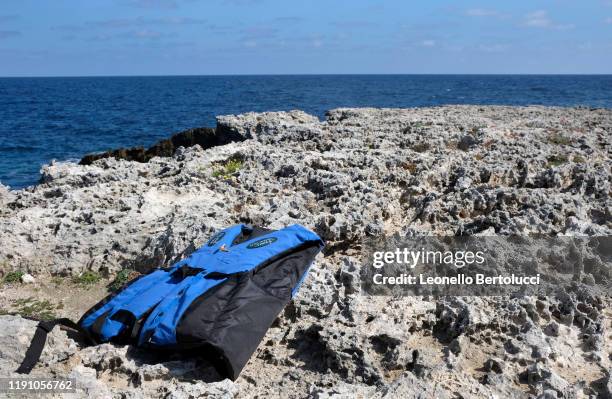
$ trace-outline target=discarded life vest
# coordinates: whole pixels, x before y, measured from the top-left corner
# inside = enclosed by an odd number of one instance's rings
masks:
[[[17,372],[29,373],[40,357],[48,333],[56,324],[64,325],[79,331],[93,344],[109,342],[196,353],[211,362],[223,377],[236,379],[276,317],[297,291],[311,264],[324,245],[317,235],[299,225],[293,225],[277,231],[251,227],[240,224],[217,233],[202,247],[167,269],[157,269],[132,281],[120,291],[110,295],[86,312],[76,324],[65,318],[40,323],[24,360]]]

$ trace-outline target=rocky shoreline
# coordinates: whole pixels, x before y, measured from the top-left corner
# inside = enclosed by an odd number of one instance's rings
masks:
[[[501,298],[366,297],[360,294],[359,271],[363,238],[390,235],[570,235],[609,236],[612,231],[612,109],[530,107],[448,106],[410,109],[340,109],[329,111],[324,121],[299,111],[219,116],[216,129],[193,129],[148,149],[126,150],[83,158],[81,165],[60,162],[43,168],[40,185],[12,192],[0,185],[0,272],[29,272],[37,280],[29,285],[4,284],[0,298],[0,308],[11,314],[27,294],[42,297],[58,306],[56,314],[74,317],[101,298],[81,290],[76,301],[58,295],[52,284],[91,273],[101,276],[100,288],[123,271],[143,272],[173,263],[202,244],[216,229],[240,222],[276,228],[298,222],[317,232],[328,243],[297,297],[279,318],[237,382],[218,381],[196,360],[158,359],[134,349],[109,345],[81,349],[62,331],[54,331],[36,375],[73,376],[86,388],[81,397],[304,397],[325,398],[342,396],[383,397],[466,397],[562,398],[612,395],[611,297],[565,291],[553,297]],[[14,315],[0,316],[0,376],[9,375],[23,355],[36,323]]]

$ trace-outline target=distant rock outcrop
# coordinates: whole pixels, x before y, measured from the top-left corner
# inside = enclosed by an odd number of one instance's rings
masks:
[[[147,149],[141,147],[121,148],[101,153],[85,155],[79,162],[80,165],[90,165],[95,161],[105,158],[113,158],[144,163],[155,157],[171,157],[179,147],[183,147],[188,148],[197,145],[205,149],[235,141],[240,141],[245,139],[238,134],[234,134],[230,131],[217,130],[213,128],[202,127],[187,130],[173,135],[168,139],[162,140]]]

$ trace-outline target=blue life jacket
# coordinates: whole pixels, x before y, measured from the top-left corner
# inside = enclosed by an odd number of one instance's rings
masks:
[[[274,320],[291,298],[295,295],[316,255],[322,250],[324,244],[316,234],[299,225],[294,225],[275,231],[240,224],[218,232],[202,247],[167,269],[157,269],[131,282],[121,290],[109,296],[87,311],[75,326],[94,343],[112,342],[198,353],[216,367],[222,376],[235,380]],[[19,372],[29,372],[37,360],[27,355]],[[40,322],[38,330],[48,331],[56,324],[71,325],[62,321]]]

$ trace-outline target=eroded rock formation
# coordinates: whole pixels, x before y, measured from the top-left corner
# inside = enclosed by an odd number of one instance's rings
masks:
[[[204,144],[170,150],[164,143],[146,163],[104,158],[85,165],[58,163],[44,168],[41,185],[15,192],[0,191],[0,263],[3,271],[22,270],[34,274],[39,285],[52,275],[76,275],[89,269],[110,277],[125,267],[142,271],[170,264],[201,245],[213,231],[240,221],[275,228],[299,222],[319,233],[328,242],[297,297],[277,320],[237,382],[215,381],[211,371],[196,360],[158,359],[135,349],[106,345],[81,349],[62,331],[53,332],[41,366],[34,371],[37,375],[74,376],[86,387],[82,397],[296,397],[331,398],[343,395],[369,397],[467,397],[564,398],[610,394],[611,329],[610,296],[595,296],[587,291],[563,292],[551,297],[503,298],[366,297],[360,294],[360,244],[365,237],[389,234],[608,235],[612,232],[611,167],[612,111],[564,108],[455,106],[417,109],[338,109],[329,112],[325,121],[297,111],[219,117],[214,139],[204,132]],[[16,366],[36,325],[15,315],[0,318],[0,373],[8,376]],[[23,294],[9,286],[0,297],[0,303],[9,308],[10,299]],[[99,297],[82,300],[82,312]]]

